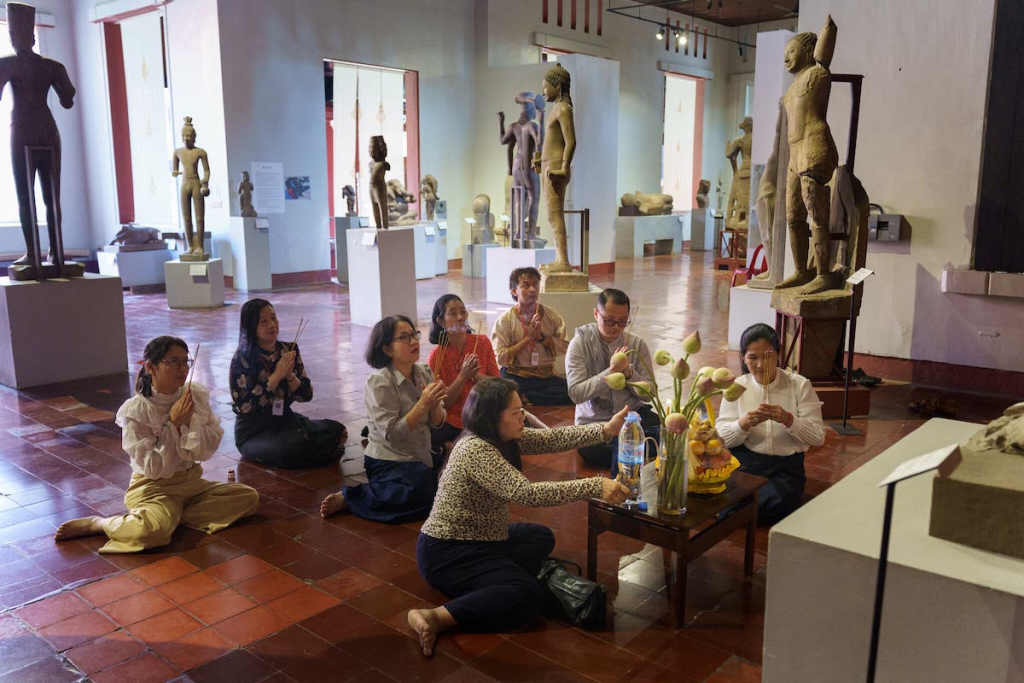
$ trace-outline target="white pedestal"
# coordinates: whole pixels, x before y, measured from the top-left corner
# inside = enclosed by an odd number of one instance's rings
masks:
[[[257,218],[230,217],[229,222],[234,271],[233,285],[236,290],[246,291],[257,290],[268,290],[272,288],[270,261],[269,229],[257,227]]]
[[[177,260],[169,261],[164,264],[168,306],[172,309],[210,308],[222,306],[225,301],[225,293],[223,269],[223,262],[220,258],[207,261],[184,261]]]
[[[615,254],[617,258],[642,258],[644,254],[644,243],[671,240],[670,253],[677,254],[681,251],[683,215],[678,214],[654,216],[620,216],[616,217]]]
[[[433,249],[434,257],[434,275],[442,275],[448,273],[447,229],[441,229],[436,221],[431,221],[424,224],[424,228],[426,235],[426,240],[429,248]]]
[[[165,280],[163,264],[173,258],[172,250],[164,249],[137,251],[122,251],[114,247],[108,246],[97,252],[97,259],[99,266],[100,274],[121,279],[122,287],[132,287],[164,284]]]
[[[554,261],[556,256],[555,248],[533,249],[519,249],[508,247],[496,247],[486,250],[486,291],[487,301],[511,305],[515,304],[510,295],[509,284],[509,274],[516,268],[529,266],[537,268],[541,265]]]
[[[488,250],[499,246],[498,242],[492,242],[488,243],[463,245],[462,250],[462,272],[464,277],[485,277],[487,270],[486,254]]]
[[[410,232],[414,235],[415,279],[426,279],[434,277],[436,273],[436,267],[435,244],[428,242],[424,224],[417,224],[408,226],[392,226],[388,230],[405,231]]]
[[[81,279],[16,282],[0,276],[0,383],[16,389],[127,372],[128,367],[121,279],[114,277],[87,273]]]
[[[863,682],[866,674],[886,491],[876,485],[901,462],[950,444],[962,443],[981,427],[976,424],[934,418],[819,495],[770,531],[763,662],[764,683],[790,683],[796,681]],[[895,495],[876,680],[909,683],[948,681],[1024,681],[1024,627],[1024,561],[931,537],[928,532],[934,474],[927,474],[898,483]]]
[[[714,220],[713,213],[710,209],[693,209],[691,213],[690,228],[690,251],[708,251],[715,248]]]
[[[602,288],[589,283],[589,292],[544,292],[540,298],[540,303],[557,311],[562,317],[565,323],[566,339],[572,340],[578,327],[595,321],[593,312],[597,304],[597,300]],[[556,356],[555,361],[555,372],[561,376],[565,376],[565,356]]]
[[[416,319],[416,264],[414,252],[415,232],[407,229],[392,229],[378,231],[374,229],[351,229],[346,232],[348,261],[350,314],[351,321],[356,324],[371,326],[387,315],[404,314]]]
[[[772,289],[753,289],[744,285],[730,288],[729,322],[728,327],[728,349],[737,351],[740,347],[740,338],[742,334],[748,327],[757,323],[764,323],[774,328],[775,324],[775,312],[771,305]]]
[[[349,281],[348,270],[347,243],[346,232],[350,229],[358,229],[361,224],[361,220],[368,224],[368,219],[356,216],[334,217],[335,229],[335,261],[337,273],[337,279],[340,284],[347,284]]]

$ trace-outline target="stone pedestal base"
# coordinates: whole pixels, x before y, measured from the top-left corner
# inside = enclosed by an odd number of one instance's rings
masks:
[[[553,273],[548,273],[541,269],[542,276],[540,287],[540,292],[588,292],[589,280],[587,274],[577,271]]]
[[[740,350],[740,338],[743,332],[750,326],[757,323],[764,323],[774,328],[775,323],[775,312],[771,306],[771,290],[756,290],[751,288],[749,284],[730,288],[729,296],[728,341],[728,350]]]
[[[462,272],[464,277],[485,277],[487,272],[486,263],[486,254],[488,249],[494,248],[499,246],[497,242],[491,242],[489,243],[464,245],[462,249]]]
[[[415,279],[427,279],[436,276],[436,268],[435,245],[428,240],[424,224],[407,225],[391,226],[388,230],[409,231],[414,235],[413,249],[415,258]]]
[[[528,266],[537,268],[554,260],[556,255],[555,249],[551,248],[541,249],[522,249],[507,247],[496,247],[486,250],[486,287],[487,301],[506,304],[512,306],[514,302],[511,297],[509,287],[509,275],[515,268]]]
[[[416,318],[416,258],[414,252],[414,231],[406,229],[375,230],[377,229],[351,229],[346,231],[349,281],[350,318],[354,324],[371,326],[387,315],[402,314]]]
[[[257,290],[268,290],[272,288],[270,253],[269,230],[257,228],[257,218],[229,217],[234,272],[233,285],[236,290],[246,291]]]
[[[64,272],[63,277],[59,272],[58,266],[52,263],[42,263],[43,279],[70,278],[78,278],[83,277],[85,270],[85,265],[79,262],[66,261],[64,265]],[[37,280],[35,265],[25,264],[13,265],[8,267],[8,278],[14,281],[33,281]]]
[[[176,260],[165,262],[164,267],[168,307],[172,309],[212,308],[224,305],[225,295],[223,264],[222,259],[213,259],[208,261],[196,262]]]
[[[683,236],[681,215],[639,216],[620,216],[616,218],[615,247],[616,258],[640,258],[645,255],[644,244],[654,241],[656,245],[655,254],[675,254],[680,253]]]
[[[140,251],[120,249],[116,247],[107,246],[102,251],[96,252],[100,273],[107,276],[120,277],[123,287],[136,287],[158,285],[164,284],[165,280],[163,264],[172,259],[172,253],[169,249],[145,250]]]
[[[0,277],[0,383],[16,389],[127,372],[128,368],[122,288],[120,278],[86,273],[80,279],[20,282]]]

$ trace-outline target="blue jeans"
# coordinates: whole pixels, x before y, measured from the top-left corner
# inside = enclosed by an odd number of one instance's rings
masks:
[[[518,385],[520,395],[534,405],[572,405],[573,403],[568,394],[566,379],[552,375],[546,378],[534,377],[524,377],[509,373],[504,367],[499,370],[502,377],[513,381]]]

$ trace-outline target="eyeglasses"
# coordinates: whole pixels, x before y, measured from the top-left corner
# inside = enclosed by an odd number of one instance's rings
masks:
[[[188,369],[192,367],[194,363],[194,358],[188,358],[184,360],[176,359],[165,359],[157,362],[160,364],[164,364],[176,369]]]
[[[624,328],[628,326],[630,322],[629,318],[621,319],[623,318],[610,318],[600,311],[598,311],[598,314],[606,325],[610,327],[617,327]]]
[[[417,331],[413,333],[406,333],[395,337],[395,341],[401,342],[404,344],[410,344],[414,340],[419,341],[422,335],[421,331]]]

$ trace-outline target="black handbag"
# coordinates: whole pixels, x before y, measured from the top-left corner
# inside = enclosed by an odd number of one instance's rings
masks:
[[[600,630],[605,626],[606,618],[607,592],[606,587],[582,577],[582,570],[579,564],[571,561],[554,558],[547,558],[537,577],[545,587],[547,611],[551,614],[560,615],[574,625],[589,630]],[[575,567],[577,573],[573,574],[566,569],[566,565]]]

